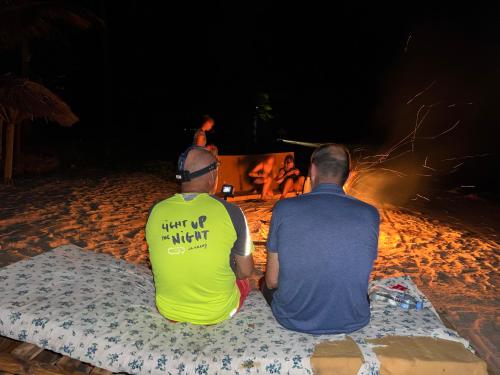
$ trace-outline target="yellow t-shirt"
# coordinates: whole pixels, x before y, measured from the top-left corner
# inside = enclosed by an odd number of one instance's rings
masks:
[[[240,295],[233,269],[234,255],[248,255],[253,251],[253,247],[244,215],[239,207],[204,193],[189,197],[177,194],[155,205],[150,214],[146,227],[146,239],[148,243],[156,290],[156,302],[159,312],[168,319],[196,324],[215,324],[232,316],[238,308]]]

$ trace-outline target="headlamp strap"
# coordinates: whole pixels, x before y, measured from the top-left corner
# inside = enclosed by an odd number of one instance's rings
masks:
[[[212,171],[217,169],[218,164],[217,162],[213,162],[208,166],[196,171],[192,172],[191,172],[187,170],[179,170],[177,174],[176,175],[176,179],[182,182],[186,182],[189,181],[194,178],[199,177]]]

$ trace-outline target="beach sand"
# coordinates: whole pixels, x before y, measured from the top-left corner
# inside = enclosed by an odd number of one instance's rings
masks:
[[[498,296],[496,289],[499,278],[498,273],[499,249],[496,229],[498,210],[488,206],[486,202],[466,201],[477,208],[484,203],[484,209],[475,211],[485,213],[481,221],[465,212],[457,213],[458,204],[451,202],[452,209],[446,209],[443,197],[438,209],[412,207],[398,207],[376,202],[381,215],[381,230],[379,244],[379,255],[374,267],[373,278],[379,278],[409,274],[419,287],[455,327],[461,335],[471,341],[481,357],[487,361],[491,373],[500,374]],[[142,172],[94,172],[81,176],[60,178],[56,176],[18,181],[17,186],[0,186],[0,267],[34,256],[61,245],[71,243],[98,252],[107,253],[130,262],[149,264],[147,248],[144,237],[144,229],[149,209],[154,203],[171,195],[176,191],[177,185],[155,174]],[[265,246],[274,201],[237,201],[245,213],[256,248],[254,259],[259,269],[253,280],[253,285],[262,272],[266,257]],[[472,223],[465,221],[469,217]]]

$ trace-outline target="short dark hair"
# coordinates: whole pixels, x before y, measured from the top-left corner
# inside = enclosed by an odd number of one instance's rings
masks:
[[[294,161],[294,156],[291,154],[289,154],[285,157],[284,161],[285,165],[288,161],[292,160],[290,161]]]
[[[332,143],[323,144],[314,151],[311,157],[311,163],[314,164],[320,177],[335,177],[340,178],[342,186],[346,182],[350,171],[351,160],[349,150],[344,145]],[[344,157],[339,156],[343,153]],[[335,151],[341,151],[340,153]]]
[[[202,124],[203,124],[210,121],[213,122],[214,122],[213,118],[209,115],[203,115],[202,118]]]

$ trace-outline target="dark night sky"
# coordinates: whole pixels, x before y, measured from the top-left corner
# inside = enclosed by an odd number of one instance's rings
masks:
[[[300,3],[296,5],[266,1],[244,2],[178,2],[165,4],[153,1],[86,1],[82,3],[106,21],[106,31],[69,33],[66,43],[55,40],[39,42],[33,46],[32,77],[42,81],[68,102],[81,121],[70,130],[48,125],[34,130],[36,137],[46,137],[44,144],[61,149],[63,143],[75,153],[85,149],[115,159],[172,159],[191,142],[192,133],[183,130],[198,127],[201,115],[210,113],[216,120],[215,133],[208,135],[224,155],[287,149],[276,141],[280,127],[288,138],[306,141],[336,141],[354,145],[363,144],[381,148],[411,131],[419,106],[435,104],[435,108],[422,129],[422,136],[438,134],[460,119],[460,126],[439,142],[450,146],[447,156],[465,153],[496,152],[499,114],[496,91],[500,82],[499,13],[497,7],[472,5],[426,5],[422,3],[386,4],[375,2]],[[251,137],[254,110],[258,93],[269,93],[275,119],[259,126],[259,145],[253,145]],[[16,69],[16,60],[11,50],[2,64]],[[408,105],[408,100],[434,82],[431,88]]]

